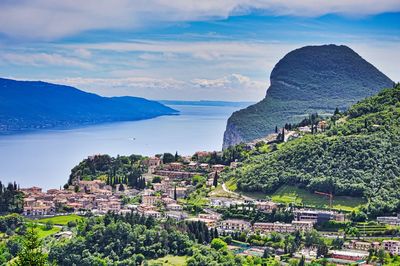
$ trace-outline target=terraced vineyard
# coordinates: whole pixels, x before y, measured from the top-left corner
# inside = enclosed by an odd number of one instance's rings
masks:
[[[358,230],[361,235],[371,236],[386,235],[391,235],[395,233],[395,231],[398,231],[398,229],[394,227],[382,224],[374,223],[357,223],[355,226]]]

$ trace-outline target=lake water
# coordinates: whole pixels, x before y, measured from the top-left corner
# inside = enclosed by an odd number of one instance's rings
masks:
[[[0,137],[0,178],[1,182],[17,181],[22,187],[39,186],[45,189],[58,188],[66,183],[71,169],[87,156],[95,154],[126,155],[134,154],[151,155],[165,152],[178,153],[184,155],[190,155],[197,151],[205,150],[209,151],[221,150],[223,137],[227,119],[239,107],[191,106],[170,106],[182,113],[178,116],[164,116],[153,119],[140,121],[111,123],[69,130],[47,131]]]

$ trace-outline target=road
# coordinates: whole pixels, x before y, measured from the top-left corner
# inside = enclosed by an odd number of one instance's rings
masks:
[[[226,187],[225,183],[222,183],[222,189],[226,192],[236,196],[240,198],[242,198],[246,200],[252,201],[256,200],[252,198],[247,196],[244,196],[240,194],[233,191],[231,191]]]

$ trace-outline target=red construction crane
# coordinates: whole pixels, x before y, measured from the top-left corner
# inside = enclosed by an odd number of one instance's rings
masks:
[[[332,209],[333,195],[331,192],[329,193],[322,192],[316,191],[313,193],[329,197],[329,203],[330,209]]]

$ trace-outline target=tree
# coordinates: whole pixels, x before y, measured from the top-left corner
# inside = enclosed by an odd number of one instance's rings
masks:
[[[17,255],[17,257],[13,265],[20,266],[39,266],[46,265],[47,259],[47,255],[42,252],[41,242],[38,236],[33,227],[29,227],[27,231],[22,238],[21,243],[22,243],[22,247],[21,251]]]
[[[321,242],[318,246],[317,249],[317,258],[324,257],[328,254],[329,249],[327,245],[322,241]]]
[[[219,238],[216,238],[211,241],[211,247],[215,249],[216,250],[225,249],[227,247],[227,243],[223,241],[223,240]]]
[[[177,200],[177,196],[176,185],[174,187],[174,200],[176,201]]]
[[[218,183],[218,178],[219,178],[217,170],[214,175],[213,182],[213,186],[216,187],[217,187]]]
[[[266,249],[265,247],[263,254],[263,258],[269,258],[271,255],[271,253],[268,247]]]
[[[175,161],[175,156],[173,154],[169,153],[164,153],[163,156],[163,163],[166,164],[170,163]]]
[[[285,140],[285,129],[283,128],[282,130],[281,141],[284,142]]]
[[[305,258],[306,257],[302,256],[298,264],[298,266],[305,266]]]
[[[341,238],[338,237],[332,241],[332,246],[336,249],[342,249],[344,242],[345,241]]]
[[[383,249],[379,249],[377,253],[377,255],[379,262],[383,264],[384,262],[385,255],[385,251]]]
[[[336,107],[334,113],[334,115],[336,115],[340,114],[340,111],[338,107]]]
[[[152,180],[152,183],[161,183],[161,177],[159,176],[154,176]]]
[[[45,229],[47,230],[51,230],[53,227],[53,222],[50,220],[46,222],[45,225]]]

